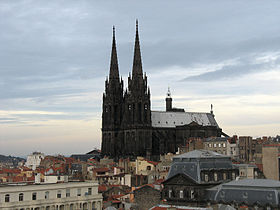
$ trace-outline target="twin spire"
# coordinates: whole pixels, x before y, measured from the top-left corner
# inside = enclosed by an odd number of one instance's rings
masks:
[[[132,75],[132,79],[135,78],[139,77],[143,78],[143,74],[141,57],[140,44],[139,40],[138,25],[138,20],[136,20],[136,34],[135,38],[134,55],[133,64]],[[113,34],[112,47],[111,58],[110,69],[109,80],[115,79],[119,79],[119,74],[118,63],[116,46],[115,33],[115,28],[113,25]]]
[[[118,65],[117,52],[116,47],[115,32],[115,28],[113,25],[113,32],[112,45],[111,58],[110,69],[109,80],[115,79],[119,79],[119,72]]]

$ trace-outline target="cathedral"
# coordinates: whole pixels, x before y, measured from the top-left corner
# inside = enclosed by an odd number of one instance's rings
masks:
[[[202,138],[209,137],[217,137],[224,135],[221,129],[216,122],[212,109],[209,113],[185,112],[184,109],[173,108],[170,90],[168,90],[166,98],[166,111],[151,111],[151,95],[147,79],[146,73],[143,74],[138,27],[138,23],[136,20],[136,31],[132,72],[128,77],[128,87],[125,89],[123,81],[119,76],[119,72],[115,33],[115,28],[113,28],[113,35],[109,77],[105,82],[105,91],[103,95],[102,120],[102,154],[116,159],[129,157],[133,159],[138,156],[142,156],[148,159],[157,160],[161,154],[170,153],[175,153],[178,149],[178,147],[186,145],[189,138],[194,137],[198,137]]]

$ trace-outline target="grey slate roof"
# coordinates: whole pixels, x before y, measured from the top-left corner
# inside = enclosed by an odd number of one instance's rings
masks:
[[[173,158],[173,162],[169,171],[167,178],[168,179],[178,174],[183,174],[189,177],[195,181],[197,183],[201,183],[201,180],[200,173],[202,170],[223,169],[231,169],[235,168],[232,164],[231,158],[228,156],[223,155],[215,152],[204,150],[196,150],[176,156]]]
[[[229,158],[229,157],[219,153],[212,151],[200,149],[198,150],[194,150],[190,152],[189,152],[173,157],[173,160],[185,158],[197,158],[202,159],[202,158],[206,159],[213,158]]]
[[[152,128],[153,127],[167,127],[171,128],[173,127],[185,125],[195,122],[200,125],[207,126],[214,126],[219,127],[214,117],[211,113],[207,113],[189,112],[175,112],[155,111],[151,111]]]
[[[244,180],[232,181],[228,183],[223,184],[224,186],[229,187],[237,187],[244,188],[242,187],[251,188],[279,188],[280,191],[280,182],[275,180],[265,179],[242,179]]]
[[[218,141],[225,142],[230,138],[226,137],[210,137],[205,139],[206,142],[209,142],[216,141],[214,142]]]
[[[279,181],[264,179],[245,179],[243,180],[237,180],[226,183],[219,185],[207,190],[207,199],[213,202],[224,203],[230,203],[245,204],[251,206],[257,205],[261,206],[265,206],[269,205],[275,207],[280,207],[279,204],[280,182]]]

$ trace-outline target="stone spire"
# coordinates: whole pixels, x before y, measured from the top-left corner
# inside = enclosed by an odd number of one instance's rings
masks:
[[[138,26],[138,20],[136,20],[136,35],[135,39],[134,54],[133,66],[132,73],[132,79],[139,77],[143,78],[142,63],[141,58],[140,45],[139,41]]]
[[[118,79],[119,81],[119,72],[118,65],[117,52],[116,47],[115,32],[115,28],[113,25],[113,34],[112,43],[111,60],[110,66],[109,81],[111,81],[113,79]]]

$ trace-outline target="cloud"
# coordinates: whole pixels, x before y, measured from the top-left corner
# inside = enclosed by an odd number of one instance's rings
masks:
[[[144,1],[138,2],[126,1],[121,4],[113,0],[96,2],[85,0],[81,1],[71,0],[20,0],[16,2],[4,0],[0,2],[0,47],[0,94],[1,112],[0,117],[1,129],[0,148],[6,148],[0,153],[29,153],[37,148],[48,148],[47,152],[58,151],[55,141],[64,142],[59,145],[67,144],[67,148],[62,153],[78,149],[76,141],[83,142],[81,153],[93,145],[100,145],[100,125],[102,101],[102,93],[104,89],[104,82],[109,70],[112,31],[112,25],[116,25],[117,46],[120,72],[126,83],[128,72],[132,70],[133,49],[135,33],[135,19],[139,18],[140,40],[144,71],[148,73],[148,84],[151,89],[153,109],[164,109],[164,102],[167,86],[171,86],[175,106],[183,107],[190,111],[208,111],[212,102],[217,109],[217,118],[221,120],[220,125],[232,130],[252,131],[246,116],[246,109],[253,109],[257,113],[278,105],[279,87],[279,54],[280,44],[279,11],[280,1],[271,1],[263,3],[239,0],[215,0],[210,3],[203,0],[191,1]],[[238,108],[240,120],[245,124],[239,126],[235,117],[227,114],[232,112],[229,108],[231,104]],[[261,114],[259,120],[267,130],[261,129],[266,134],[269,129],[268,122],[273,121],[272,114],[267,118]],[[21,147],[14,148],[13,143],[7,142],[22,142]],[[243,98],[253,101],[250,107]],[[265,96],[270,96],[274,99],[268,101],[264,100]],[[277,134],[272,124],[271,134]]]

